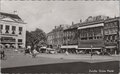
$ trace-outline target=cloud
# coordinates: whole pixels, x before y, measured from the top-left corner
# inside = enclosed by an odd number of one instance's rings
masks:
[[[116,15],[117,16],[119,16],[119,1],[4,1],[2,0],[1,4],[2,8],[2,11],[9,12],[11,13],[12,12],[15,10],[17,10],[20,17],[26,22],[27,30],[29,30],[30,31],[36,29],[34,28],[39,28],[43,29],[46,33],[50,32],[54,27],[56,25],[65,24],[69,24],[70,26],[73,20],[74,23],[78,23],[80,19],[81,19],[85,20],[88,16],[105,15],[113,17]]]

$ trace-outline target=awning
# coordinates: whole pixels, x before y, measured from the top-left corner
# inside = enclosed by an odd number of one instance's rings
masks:
[[[78,48],[78,46],[76,45],[69,45],[65,46],[61,46],[61,48]]]
[[[80,49],[92,49],[90,48],[77,48]],[[100,48],[91,48],[94,49],[102,49]]]
[[[18,45],[21,47],[23,47],[23,45]]]
[[[116,46],[107,46],[104,48],[116,48]]]
[[[104,26],[104,24],[103,23],[99,24],[91,25],[80,27],[77,29],[82,29],[95,27]]]
[[[53,50],[54,50],[56,49],[48,48],[47,49],[48,51]]]
[[[40,48],[46,49],[46,47],[42,47]]]
[[[5,44],[5,46],[10,46],[10,44]]]

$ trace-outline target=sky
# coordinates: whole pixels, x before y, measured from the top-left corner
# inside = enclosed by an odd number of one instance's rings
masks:
[[[83,21],[88,18],[86,17],[92,16],[103,15],[112,17],[119,16],[120,12],[119,11],[119,1],[81,1],[83,0],[79,1],[32,1],[28,0],[24,1],[19,1],[11,0],[13,1],[5,0],[1,0],[1,11],[3,12],[14,13],[14,11],[18,11],[15,13],[17,14],[23,19],[26,24],[26,27],[28,31],[32,31],[38,28],[42,29],[43,31],[47,33],[54,29],[54,26],[57,26],[61,24],[66,24],[70,25],[73,23],[71,22],[78,23],[79,23],[81,18]]]

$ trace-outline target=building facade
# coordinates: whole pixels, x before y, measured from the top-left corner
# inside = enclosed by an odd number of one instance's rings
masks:
[[[54,49],[60,48],[63,43],[63,30],[68,26],[62,25],[58,25],[60,26],[55,26],[55,27],[52,31],[47,34],[48,44],[49,45],[50,45],[54,48],[56,48]]]
[[[57,31],[53,30],[54,31],[50,32],[50,35],[48,39],[52,41],[48,41],[51,43],[49,44],[57,45],[60,43],[56,40],[62,41],[61,45],[60,45],[63,50],[70,52],[76,53],[78,51],[84,51],[86,53],[91,53],[91,50],[92,49],[93,49],[92,51],[94,52],[98,51],[99,52],[106,52],[106,51],[110,53],[111,54],[116,54],[120,53],[120,17],[110,18],[108,16],[104,16],[100,15],[101,16],[97,16],[93,17],[91,16],[86,19],[86,21],[75,24],[73,22],[71,26],[63,30],[63,28],[61,34],[61,39],[59,40],[58,36],[56,35],[58,34],[60,35]]]
[[[14,48],[22,48],[20,47],[24,48],[25,47],[26,39],[26,29],[25,24],[21,18],[16,14],[12,14],[8,13],[0,12],[0,44],[6,47],[7,48],[11,48],[9,47]]]
[[[104,28],[104,21],[109,18],[106,16],[99,16],[91,17],[90,15],[86,21],[86,22],[81,23],[81,24],[78,29],[79,38],[78,39],[78,49],[85,51],[86,53],[90,53],[91,52],[91,48],[95,50],[92,51],[100,51],[101,53],[103,46],[104,48],[104,30],[103,32]]]
[[[118,54],[120,50],[119,51],[119,47],[120,41],[119,43],[120,37],[119,35],[120,31],[120,27],[119,29],[120,23],[120,17],[114,17],[116,18],[107,19],[104,23],[104,38],[105,44],[104,42],[105,46],[105,47],[109,53],[110,52],[112,54]]]
[[[64,28],[63,35],[63,44],[61,48],[64,49],[68,49],[66,48],[71,49],[76,49],[78,46],[78,38],[77,34],[78,36],[77,32],[78,24],[74,24],[72,21],[72,24],[69,28],[65,29]]]

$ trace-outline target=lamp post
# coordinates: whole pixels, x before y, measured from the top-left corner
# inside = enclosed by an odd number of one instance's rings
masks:
[[[91,44],[91,60],[93,55],[92,50],[93,46]]]

